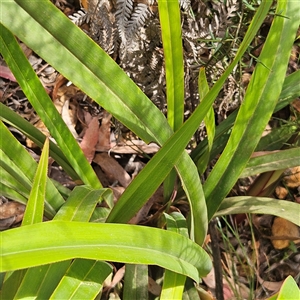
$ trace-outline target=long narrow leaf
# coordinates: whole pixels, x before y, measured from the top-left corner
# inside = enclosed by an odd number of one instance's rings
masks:
[[[79,257],[88,259],[105,260],[119,262],[146,264],[155,264],[178,273],[188,276],[198,282],[200,277],[205,275],[211,270],[211,263],[208,254],[199,246],[190,240],[178,234],[158,229],[140,226],[115,224],[99,224],[79,222],[55,221],[51,221],[22,227],[3,232],[0,232],[0,236],[2,243],[2,263],[0,267],[0,272],[31,267]],[[24,240],[23,236],[29,236],[30,233],[30,239]],[[43,234],[47,231],[47,235]]]
[[[277,216],[281,217],[284,216],[284,218],[300,226],[300,221],[299,217],[300,213],[300,204],[288,201],[275,199],[262,197],[241,196],[237,197],[228,198],[224,199],[218,211],[214,216],[221,216],[225,215],[245,213],[264,214],[268,214]]]
[[[101,185],[96,175],[86,159],[77,142],[72,135],[67,126],[62,119],[54,105],[44,89],[41,83],[11,32],[1,24],[0,25],[1,39],[0,50],[6,62],[9,66],[25,94],[40,117],[68,159],[70,163],[79,175],[83,182],[99,189]]]
[[[16,297],[22,298],[25,296],[35,296],[39,298],[48,299],[56,288],[56,294],[61,294],[63,285],[60,280],[72,281],[71,273],[72,274],[74,282],[80,284],[80,278],[82,278],[82,284],[85,285],[85,279],[92,273],[96,271],[91,269],[94,264],[93,262],[86,262],[85,260],[75,261],[70,268],[71,260],[28,269],[22,283],[17,292]],[[77,186],[71,193],[68,199],[55,216],[54,220],[67,221],[79,221],[88,222],[98,202],[106,191],[106,189],[101,189],[95,190],[87,186]],[[107,269],[107,264],[100,262],[94,265],[98,272],[102,268],[105,273]],[[79,293],[78,286],[74,284],[75,285],[67,290],[70,293]],[[69,274],[62,278],[69,267],[70,267]],[[96,284],[98,289],[100,285]],[[91,266],[86,269],[87,265]]]
[[[48,164],[49,145],[49,141],[50,140],[46,139],[40,159],[34,178],[33,183],[28,200],[22,222],[22,226],[43,222],[44,202],[46,191]],[[24,270],[17,270],[11,274],[7,273],[4,280],[3,289],[5,297],[9,298],[13,298],[18,288],[27,272]],[[15,284],[11,285],[12,281]]]
[[[121,298],[125,300],[138,299],[143,299],[148,300],[148,265],[126,264],[125,268],[124,285],[123,294],[123,298]]]
[[[165,270],[164,278],[161,295],[160,294],[160,299],[182,299],[183,292],[186,279],[186,277],[180,274],[178,274],[168,270]],[[167,230],[179,233],[188,238],[187,224],[185,219],[182,214],[178,213],[173,213],[169,215],[165,214],[167,226]]]
[[[246,177],[256,175],[265,172],[277,170],[285,169],[293,167],[298,166],[300,161],[300,148],[293,148],[285,150],[276,151],[255,157],[251,158],[247,164],[246,167],[241,174],[240,177]]]
[[[44,221],[43,220],[44,202],[46,192],[46,188],[48,165],[49,145],[49,141],[50,140],[46,139],[42,152],[33,182],[32,188],[29,196],[27,204],[22,223],[22,225],[28,225]]]
[[[23,118],[18,114],[4,105],[3,103],[0,103],[0,119],[4,122],[11,125],[17,129],[25,135],[36,144],[41,148],[44,143],[46,137],[43,133],[30,123]],[[57,163],[61,165],[66,172],[75,180],[79,178],[74,170],[69,164],[66,158],[60,149],[56,146],[57,145],[50,140],[50,156],[55,159]]]
[[[25,149],[16,139],[10,132],[4,124],[0,120],[0,132],[1,136],[0,143],[0,148],[3,153],[2,158],[0,161],[0,165],[28,190],[28,196],[30,191],[34,177],[37,166],[37,164],[31,156]],[[52,218],[64,202],[64,200],[57,190],[50,179],[47,180],[46,195],[45,212],[48,217]],[[20,188],[21,192],[24,188]],[[19,188],[16,185],[15,189]]]
[[[222,154],[207,180],[204,187],[208,208],[208,215],[209,219],[214,215],[222,201],[226,196],[237,180],[255,148],[268,121],[275,108],[284,80],[291,49],[299,23],[298,12],[300,8],[300,2],[296,1],[279,1],[277,5],[277,13],[286,17],[278,16],[275,17],[263,49],[256,67],[247,90],[244,101],[241,106],[230,137],[225,149]]]
[[[207,167],[210,157],[213,145],[213,143],[215,136],[215,120],[213,107],[211,106],[204,119],[205,124],[206,128],[207,137],[208,145],[207,151],[203,154],[202,159],[198,161],[197,165],[199,171],[202,175]],[[201,101],[209,91],[209,87],[206,76],[204,68],[200,68],[198,83],[199,96],[200,100]]]
[[[168,113],[168,121],[171,128],[175,131],[182,125],[184,112],[184,77],[183,54],[181,31],[181,22],[179,4],[177,1],[169,0],[159,0],[158,3],[159,14],[165,61],[166,79],[166,89]]]
[[[103,286],[103,282],[112,271],[112,266],[107,263],[96,261],[77,259],[72,264],[53,293],[49,299],[69,299],[67,300],[76,299],[95,299],[101,290]]]

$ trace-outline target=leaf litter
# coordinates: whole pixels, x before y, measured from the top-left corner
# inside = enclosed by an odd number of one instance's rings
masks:
[[[265,299],[279,290],[285,278],[290,274],[295,278],[300,278],[300,251],[299,228],[284,219],[267,215],[258,215],[248,216],[244,215],[237,223],[235,216],[218,220],[219,227],[216,235],[220,248],[220,258],[223,288],[222,293],[224,299],[242,299],[251,297],[255,299]],[[114,195],[114,203],[118,200],[125,189],[150,157],[160,149],[156,144],[146,144],[113,119],[108,113],[94,103],[73,85],[68,85],[67,80],[44,62],[23,44],[21,44],[24,51],[59,112],[80,145],[88,160],[93,166],[103,186],[112,188]],[[1,58],[0,65],[0,90],[1,102],[9,106],[47,135],[48,131],[37,116],[19,88],[13,76]],[[277,198],[300,203],[300,166],[286,171],[282,180],[278,182],[275,192]],[[22,219],[25,208],[23,204],[2,197],[0,209],[0,229],[4,230],[19,225]],[[129,223],[134,224],[150,224],[157,221],[156,217],[158,213],[164,209],[162,188],[160,188]],[[49,172],[51,177],[67,187],[72,189],[75,185],[72,181],[55,162],[52,162]],[[124,275],[122,266],[115,270],[115,275],[105,287],[108,296],[116,293]],[[207,299],[213,299],[216,292],[215,268],[204,280],[202,287],[208,290]],[[218,122],[227,117],[235,104],[229,104],[220,99],[216,106]],[[18,139],[31,151],[35,151],[34,155],[39,156],[39,151],[35,145],[20,133],[14,132]],[[171,211],[180,211],[185,214],[189,211],[185,203],[179,199],[170,207]],[[295,71],[298,67],[296,62],[299,57],[299,47],[294,46],[289,68]],[[67,1],[55,1],[58,7],[70,14],[77,10]],[[247,190],[252,180],[247,183],[240,181],[232,192],[239,195],[242,190]],[[241,83],[245,88],[251,77],[251,67],[242,74]],[[153,294],[158,294],[159,286],[151,277],[152,282]],[[296,111],[300,112],[300,99],[294,101],[293,106]],[[228,84],[228,95],[234,98],[237,90],[230,89]],[[153,101],[165,111],[158,96]],[[209,236],[205,247],[210,251],[210,243]],[[287,119],[289,115],[285,111],[282,119]],[[187,104],[192,113],[194,104]],[[161,56],[157,55],[153,58],[159,62]],[[204,55],[209,55],[209,51],[202,49]],[[148,89],[144,88],[145,93],[151,98]],[[157,63],[151,67],[156,69]],[[159,89],[156,95],[161,95]],[[133,80],[137,78],[132,74]],[[158,87],[153,85],[153,89]]]

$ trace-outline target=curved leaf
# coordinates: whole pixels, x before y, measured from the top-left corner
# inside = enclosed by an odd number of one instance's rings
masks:
[[[13,229],[0,233],[0,237],[2,242],[2,262],[0,268],[0,272],[31,267],[74,258],[80,258],[142,264],[154,264],[173,271],[190,277],[198,282],[200,277],[204,276],[211,270],[211,262],[207,253],[199,246],[190,240],[176,233],[153,228],[139,226],[118,224],[98,224],[79,222],[55,221],[50,221]],[[24,240],[24,236],[31,237]]]
[[[300,204],[288,201],[262,197],[241,196],[239,197],[233,197],[224,199],[218,211],[214,216],[220,216],[234,214],[247,213],[264,214],[268,214],[278,216],[286,219],[300,226],[300,218],[299,220],[300,212]]]
[[[107,277],[112,271],[112,266],[106,263],[97,261],[86,260],[80,259],[76,259],[72,264],[49,299],[95,299],[103,287],[103,283]]]
[[[10,188],[18,189],[18,193],[28,198],[37,167],[37,163],[25,149],[16,139],[2,122],[0,120],[0,132],[1,136],[0,143],[0,155],[1,153],[0,167],[4,169],[10,176],[14,178],[16,185]],[[48,218],[52,218],[64,202],[64,200],[53,184],[51,180],[47,179],[46,195],[45,212]],[[4,187],[4,193],[6,190],[9,196],[16,196],[16,193],[10,191]],[[21,201],[23,197],[17,197],[17,200],[25,204],[28,201]],[[1,176],[1,181],[6,179],[6,175],[3,179]],[[5,183],[4,181],[4,186],[10,186]],[[24,193],[27,189],[27,194]],[[2,171],[5,176],[6,173]]]
[[[265,154],[251,158],[243,171],[240,176],[241,178],[250,176],[270,171],[280,170],[289,168],[294,167],[299,165],[300,157],[300,148],[293,148],[284,150],[268,152]]]
[[[273,112],[279,97],[284,80],[290,53],[299,24],[298,12],[300,8],[300,2],[296,1],[281,1],[277,3],[277,11],[279,15],[275,17],[262,51],[258,63],[252,76],[243,102],[240,108],[229,140],[221,156],[209,176],[204,186],[205,195],[207,200],[208,214],[209,220],[214,215],[222,201],[236,182],[260,139],[263,131]]]
[[[18,114],[6,106],[2,103],[0,103],[0,119],[4,122],[16,128],[25,135],[36,144],[41,148],[44,143],[46,136],[33,125],[27,121]],[[77,174],[74,170],[69,164],[65,156],[55,143],[50,140],[50,155],[74,180],[78,180],[79,178]]]
[[[96,175],[86,159],[77,142],[74,138],[49,97],[45,91],[41,83],[11,32],[0,23],[1,39],[0,50],[3,55],[5,60],[14,74],[27,97],[38,114],[47,127],[53,137],[59,145],[68,159],[75,171],[79,174],[81,179],[86,183],[96,188],[101,188],[101,185]]]

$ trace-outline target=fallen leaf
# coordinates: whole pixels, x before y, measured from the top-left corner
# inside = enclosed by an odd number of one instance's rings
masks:
[[[25,209],[26,206],[18,202],[14,201],[7,201],[9,202],[5,202],[0,205],[0,230],[3,230],[8,228],[12,225],[20,222],[23,218],[24,213]]]
[[[300,186],[300,166],[298,166],[287,170],[285,173],[284,179],[284,183],[285,183],[287,187],[292,188],[298,188],[296,187]]]
[[[99,153],[97,154],[96,154],[93,160],[93,161],[99,165],[106,175],[112,178],[120,183],[123,187],[127,187],[131,181],[131,177],[114,158],[110,156],[106,153]]]
[[[103,117],[101,121],[101,125],[99,129],[99,137],[98,142],[96,147],[97,151],[107,151],[111,149],[110,135],[111,137],[110,128],[111,114],[105,112]]]
[[[288,190],[283,187],[279,186],[277,186],[275,190],[275,195],[276,193],[277,198],[282,200],[285,199],[288,194]]]
[[[69,99],[65,99],[65,96],[60,97],[65,100],[64,103],[63,108],[62,106],[61,116],[64,121],[72,134],[76,140],[78,137],[78,135],[75,129],[76,123],[76,113],[74,113],[69,109],[70,105],[69,106],[70,102]]]
[[[275,249],[283,249],[288,247],[290,243],[290,240],[295,240],[299,238],[299,231],[298,226],[297,226],[293,223],[283,218],[277,217],[274,220],[272,227],[272,237],[276,237],[281,238],[279,237],[284,237],[287,239],[272,239],[271,241]]]
[[[157,144],[153,143],[147,144],[143,141],[139,140],[131,140],[124,144],[118,144],[111,142],[111,147],[110,152],[121,154],[138,154],[142,153],[151,154],[158,152],[160,148]]]
[[[15,78],[10,69],[6,66],[4,66],[0,65],[0,77],[10,80],[14,82],[17,82],[16,78]]]
[[[81,143],[80,146],[86,157],[89,162],[90,163],[91,163],[95,155],[95,147],[98,141],[99,134],[98,136],[99,126],[98,117],[93,117],[88,126],[86,130]]]

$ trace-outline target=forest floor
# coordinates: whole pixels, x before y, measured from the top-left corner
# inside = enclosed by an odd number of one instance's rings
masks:
[[[203,281],[203,288],[213,295],[220,289],[224,299],[266,299],[279,290],[285,278],[291,274],[300,285],[300,238],[291,242],[290,237],[299,237],[299,228],[284,219],[267,215],[233,215],[228,217],[215,219],[211,224],[205,248],[214,259],[214,269]],[[145,144],[124,127],[109,114],[84,95],[80,90],[34,53],[25,45],[21,43],[22,48],[51,98],[71,131],[80,144],[87,158],[91,162],[103,186],[112,188],[117,199],[132,180],[148,161],[147,157],[152,156],[159,150],[156,144]],[[8,106],[34,125],[47,135],[50,133],[35,113],[13,76],[0,57],[1,76],[0,81],[0,94],[1,102]],[[300,160],[299,167],[287,170],[273,188],[272,197],[279,199],[286,199],[300,204]],[[3,198],[0,220],[1,231],[18,225],[22,219],[24,208],[22,204]],[[158,190],[134,222],[138,224],[151,224],[155,219],[155,215],[162,207],[162,191]],[[220,122],[239,106],[239,102],[226,103],[219,98],[214,107],[217,122]],[[76,185],[61,169],[55,162],[50,161],[49,176],[71,189]],[[10,128],[12,132],[37,161],[41,151],[34,143],[15,129]],[[245,89],[253,68],[249,65],[238,78],[232,78],[236,85],[235,91],[228,97],[235,98],[236,89]],[[53,2],[67,15],[73,15],[79,8],[77,1],[58,0]],[[292,118],[290,106],[275,114],[267,129],[266,133],[279,122]],[[231,195],[243,195],[257,178],[247,178],[238,182]],[[290,72],[299,69],[299,45],[295,45],[289,67]],[[115,287],[111,289],[111,298],[117,299],[118,292],[117,283],[122,280],[121,265],[119,271],[115,273]],[[192,96],[192,84],[186,106],[190,113],[198,103]],[[201,128],[190,147],[205,136],[205,129]],[[300,100],[296,99],[292,104],[293,109],[300,113]],[[211,60],[208,47],[202,55],[207,57],[206,61]],[[157,105],[161,105],[161,98],[153,100]],[[83,30],[89,31],[88,25],[82,24]],[[217,251],[212,246],[212,241],[219,246]],[[181,211],[189,210],[183,204]],[[157,293],[154,286],[150,292]],[[276,236],[287,237],[276,240]],[[223,96],[230,92],[228,87]],[[157,95],[162,93],[159,86]],[[161,108],[164,113],[165,107],[163,103]],[[194,77],[190,75],[189,80],[192,81]],[[132,77],[136,76],[132,70]],[[267,20],[264,26],[268,26]]]

